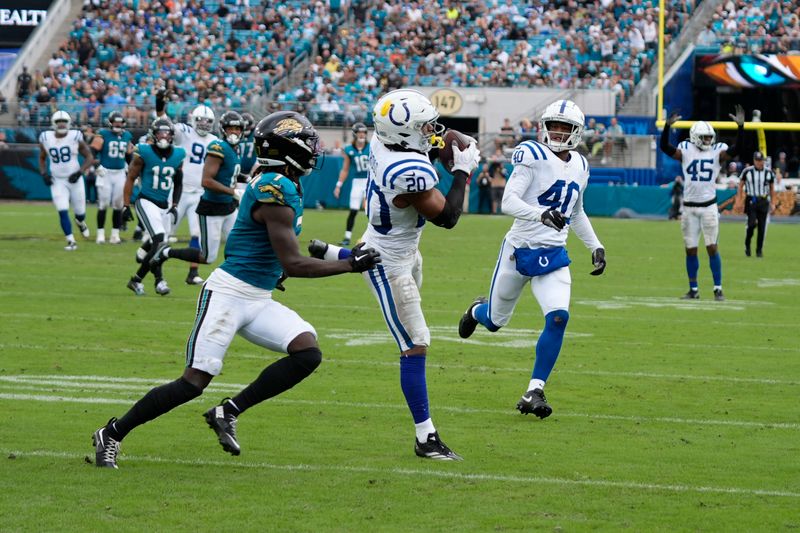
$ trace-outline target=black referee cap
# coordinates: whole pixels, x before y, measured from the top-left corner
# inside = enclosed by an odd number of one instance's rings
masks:
[[[755,151],[753,155],[753,160],[764,160],[764,156],[762,152],[758,151]]]

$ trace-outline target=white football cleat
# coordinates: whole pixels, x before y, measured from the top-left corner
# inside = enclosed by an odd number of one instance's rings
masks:
[[[66,247],[65,245],[64,250],[69,251],[73,251],[77,249],[77,243],[74,241],[68,241]]]
[[[96,243],[99,244],[103,244],[106,242],[105,235],[104,233],[100,232],[99,231],[96,237]]]
[[[114,235],[112,234],[108,242],[111,244],[120,244],[121,242],[121,240],[119,236],[118,235]]]
[[[161,279],[163,280],[158,281],[155,286],[155,292],[160,295],[164,296],[169,294],[170,293],[170,289],[167,284],[165,280]]]

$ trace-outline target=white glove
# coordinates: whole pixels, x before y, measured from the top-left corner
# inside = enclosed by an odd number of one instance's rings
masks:
[[[464,150],[462,152],[454,142],[452,146],[453,156],[453,165],[451,171],[452,172],[459,170],[465,172],[468,176],[479,166],[481,155],[476,142],[470,142],[469,146]]]
[[[240,188],[235,186],[234,191],[234,195],[236,199],[236,200],[240,202],[245,191],[245,187]]]
[[[107,169],[106,168],[102,166],[98,166],[97,168],[96,166],[95,173],[96,177],[100,178],[104,177],[107,173]]]

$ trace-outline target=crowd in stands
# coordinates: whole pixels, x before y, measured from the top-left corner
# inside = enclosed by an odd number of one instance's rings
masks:
[[[121,110],[130,122],[141,124],[149,118],[154,86],[166,80],[175,95],[169,110],[174,117],[185,118],[185,113],[199,101],[217,108],[239,108],[248,106],[264,94],[271,84],[283,77],[298,58],[311,50],[314,42],[324,36],[334,21],[327,2],[267,2],[265,7],[253,0],[238,1],[230,4],[198,0],[93,0],[86,3],[81,15],[73,24],[69,37],[47,63],[46,67],[20,76],[17,95],[21,103],[18,120],[20,124],[46,124],[55,108],[69,110],[78,123],[97,122],[113,110]]]
[[[466,87],[559,87],[565,89],[601,88],[614,91],[618,105],[623,105],[639,81],[652,67],[656,53],[658,8],[656,0],[599,0],[581,3],[576,0],[529,2],[510,0],[456,2],[451,0],[428,2],[412,0],[367,0],[354,3],[351,23],[340,27],[334,41],[321,43],[320,52],[306,73],[302,84],[279,95],[282,102],[296,102],[317,121],[343,120],[349,122],[368,119],[369,104],[385,91],[408,85]],[[678,33],[696,7],[692,0],[670,0],[666,23],[667,43]]]
[[[696,43],[700,47],[716,52],[741,54],[748,53],[783,54],[800,49],[800,0],[726,0],[717,7],[705,29],[698,35]]]

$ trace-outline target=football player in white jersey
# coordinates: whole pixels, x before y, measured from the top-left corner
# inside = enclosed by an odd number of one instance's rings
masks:
[[[83,176],[87,169],[93,165],[94,161],[90,148],[85,142],[82,133],[76,129],[70,129],[71,117],[67,112],[59,110],[52,115],[51,122],[53,129],[42,132],[39,137],[39,169],[45,183],[50,189],[53,202],[59,215],[61,227],[67,241],[65,248],[69,252],[78,248],[74,237],[69,216],[69,206],[72,205],[75,221],[84,238],[88,238],[90,234],[88,226],[85,221],[86,209],[85,187]],[[83,163],[79,163],[79,154],[84,157]]]
[[[684,188],[683,197],[684,208],[681,223],[686,255],[686,268],[689,281],[689,291],[681,298],[686,299],[699,299],[697,276],[699,261],[697,254],[701,231],[708,255],[714,286],[714,299],[723,302],[721,257],[718,250],[719,214],[716,198],[716,179],[723,164],[735,157],[739,151],[739,143],[742,136],[745,116],[743,107],[736,105],[735,114],[728,115],[738,124],[737,136],[733,146],[729,147],[724,143],[716,143],[716,134],[713,128],[708,122],[702,121],[695,122],[690,129],[689,141],[682,141],[677,148],[669,144],[669,134],[671,125],[681,118],[677,115],[670,116],[666,122],[660,138],[660,148],[665,153],[682,164]]]
[[[565,247],[570,227],[592,253],[593,275],[601,275],[606,267],[605,251],[583,209],[583,195],[589,179],[589,168],[586,158],[575,151],[580,142],[584,126],[584,115],[577,105],[569,100],[559,100],[546,107],[539,124],[543,135],[541,143],[531,140],[519,144],[512,155],[513,169],[506,186],[502,202],[502,212],[514,217],[515,221],[503,240],[491,282],[489,296],[477,298],[464,313],[459,324],[459,335],[464,339],[470,337],[479,323],[493,333],[508,323],[523,290],[528,284],[544,315],[544,327],[537,342],[533,370],[525,393],[515,407],[522,413],[545,418],[553,412],[544,395],[544,386],[557,361],[568,321],[571,286],[570,261]]]
[[[189,123],[175,123],[175,145],[184,148],[187,155],[183,165],[184,181],[184,187],[178,208],[177,222],[172,228],[173,236],[185,216],[189,225],[190,239],[189,247],[200,249],[200,228],[199,219],[196,210],[204,191],[201,183],[205,158],[208,146],[213,141],[218,140],[217,136],[212,133],[216,119],[213,110],[205,105],[198,105],[190,114]],[[186,280],[186,284],[195,285],[202,284],[204,280],[199,276],[197,264],[191,263]],[[166,90],[160,89],[156,94],[156,112],[158,116],[165,116],[165,99],[168,94]]]
[[[435,187],[440,180],[427,154],[433,146],[443,147],[442,133],[444,128],[436,122],[440,114],[427,98],[415,90],[399,89],[388,93],[379,99],[373,110],[375,133],[370,143],[369,170],[366,198],[368,225],[362,240],[381,254],[384,262],[364,276],[379,303],[386,323],[399,348],[401,387],[414,420],[416,429],[415,452],[418,457],[442,460],[461,460],[460,456],[447,447],[441,440],[430,416],[424,365],[431,336],[421,309],[422,259],[418,247],[422,230],[427,221],[450,230],[455,226],[461,214],[466,182],[479,163],[480,153],[475,141],[462,151],[453,144],[454,163],[450,171],[453,175],[453,183],[446,197]],[[346,257],[348,250],[314,240],[309,248],[312,255],[330,260]]]

